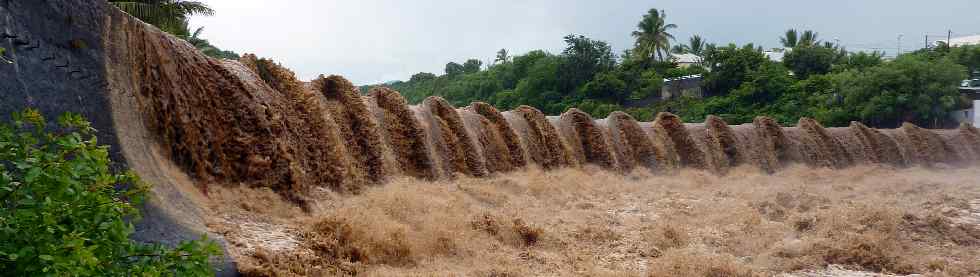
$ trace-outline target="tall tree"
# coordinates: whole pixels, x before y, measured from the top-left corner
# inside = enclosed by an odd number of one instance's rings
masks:
[[[705,49],[706,43],[702,37],[698,35],[693,35],[689,40],[688,48],[690,53],[700,56],[702,55]]]
[[[689,40],[689,44],[680,44],[674,45],[671,49],[671,53],[678,54],[693,54],[698,56],[702,56],[705,50],[706,44],[702,37],[698,35],[693,35]]]
[[[656,58],[661,61],[663,61],[669,58],[670,41],[674,39],[673,35],[668,32],[678,27],[674,24],[667,24],[665,20],[665,11],[654,9],[649,10],[637,26],[639,30],[632,32],[632,36],[636,38],[635,49],[636,54],[645,59]]]
[[[818,39],[818,33],[815,32],[811,30],[805,30],[800,37],[799,42],[799,46],[811,46],[818,45],[821,43]]]
[[[467,74],[475,73],[480,71],[480,67],[482,66],[482,61],[481,61],[477,59],[468,59],[463,65],[463,72]]]
[[[784,36],[780,38],[780,40],[781,44],[785,47],[790,48],[796,47],[799,41],[799,38],[798,31],[794,29],[790,29],[785,32]]]
[[[214,14],[214,10],[205,4],[199,1],[177,0],[133,0],[129,1],[115,0],[108,0],[109,3],[149,24],[156,26],[162,30],[175,34],[182,32],[187,33],[187,21],[190,16],[197,15],[203,15],[210,16]]]
[[[561,56],[562,60],[559,69],[561,84],[559,92],[565,93],[573,91],[577,87],[592,79],[595,74],[612,70],[615,66],[616,60],[609,44],[603,41],[595,40],[579,35],[568,35],[564,38],[567,45],[563,51]]]
[[[825,74],[830,72],[832,66],[837,59],[837,52],[832,48],[816,45],[814,46],[802,44],[786,54],[783,60],[783,64],[792,71],[795,75],[801,79],[805,79],[814,74]]]
[[[690,53],[690,48],[688,45],[682,44],[678,44],[671,47],[671,51],[669,52],[676,54],[683,54]]]
[[[445,72],[448,76],[452,77],[460,74],[464,72],[464,66],[459,64],[455,62],[450,62],[446,64],[445,68]]]

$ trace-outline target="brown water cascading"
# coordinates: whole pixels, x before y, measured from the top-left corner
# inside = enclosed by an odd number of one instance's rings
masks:
[[[638,165],[653,170],[658,170],[663,169],[665,163],[666,157],[662,150],[655,147],[654,142],[633,117],[626,113],[618,111],[612,113],[607,117],[606,122],[609,129],[610,137],[613,147],[623,148],[623,150],[618,150],[625,155],[631,155],[630,159],[621,159],[621,164],[623,160],[628,160]]]
[[[650,138],[653,145],[657,152],[662,154],[662,156],[658,156],[658,161],[661,169],[670,170],[676,169],[682,167],[681,159],[677,151],[677,149],[670,135],[663,127],[660,121],[661,116],[658,114],[657,119],[652,122],[638,122],[638,124]]]
[[[759,137],[763,140],[764,148],[761,152],[769,160],[775,160],[770,163],[776,170],[784,164],[792,162],[803,162],[802,156],[797,144],[794,144],[786,135],[782,126],[775,120],[769,117],[760,116],[753,119],[752,125],[756,128]]]
[[[784,133],[791,142],[796,144],[799,150],[800,155],[806,164],[818,167],[841,168],[851,165],[851,158],[841,146],[839,142],[835,139],[817,122],[810,118],[801,118],[795,127],[784,128]]]
[[[343,142],[341,130],[327,110],[326,105],[321,97],[308,89],[296,78],[294,73],[270,59],[259,58],[251,54],[245,54],[240,61],[248,68],[258,75],[262,82],[281,94],[293,108],[286,113],[287,120],[285,128],[302,139],[290,147],[299,149],[288,152],[300,155],[296,164],[290,165],[297,174],[309,175],[313,179],[311,184],[324,185],[336,190],[352,192],[360,190],[365,177],[355,170],[351,158],[347,153],[347,145]]]
[[[959,136],[957,140],[949,142],[952,143],[957,143],[972,148],[972,157],[971,161],[975,162],[980,161],[980,132],[972,125],[964,123],[959,126],[958,130]]]
[[[959,158],[961,162],[975,162],[980,160],[980,144],[977,144],[977,137],[974,128],[965,123],[960,125],[957,129],[935,130],[929,130],[941,138],[948,153],[956,154],[957,158]]]
[[[902,152],[895,140],[876,129],[872,129],[859,122],[851,122],[849,128],[854,135],[865,145],[870,149],[872,155],[868,158],[873,160],[877,163],[898,166],[905,166],[907,163],[903,157]]]
[[[526,106],[520,106],[509,113],[514,117],[507,117],[512,126],[521,126],[517,133],[526,144],[527,154],[530,160],[544,168],[549,169],[566,166],[577,166],[578,162],[572,156],[571,151],[559,135],[558,131],[551,124],[542,112],[532,107]]]
[[[855,131],[855,129],[850,127],[834,127],[830,128],[825,128],[826,132],[832,137],[840,143],[841,147],[852,160],[856,164],[875,164],[879,163],[878,158],[874,151],[873,146],[863,139],[861,133]]]
[[[596,126],[595,121],[587,114],[577,109],[573,108],[560,115],[558,127],[572,151],[573,155],[578,159],[580,163],[588,163],[595,164],[607,169],[618,169],[618,163],[608,142],[602,130]]]
[[[911,123],[903,123],[899,130],[905,134],[908,139],[909,147],[913,154],[922,165],[929,166],[933,166],[939,164],[957,163],[961,160],[958,154],[953,151],[946,144],[944,140],[939,135],[928,130],[923,129]]]
[[[779,162],[773,142],[762,129],[757,128],[755,124],[742,124],[730,127],[735,138],[737,147],[736,150],[741,158],[740,163],[750,164],[767,173],[774,173],[778,166]]]
[[[959,166],[980,162],[980,134],[970,125],[953,130],[927,130],[907,123],[898,129],[873,129],[856,122],[845,128],[824,128],[812,119],[801,119],[795,127],[781,128],[774,119],[759,117],[750,124],[731,126],[711,115],[702,123],[685,124],[676,114],[660,113],[653,122],[638,122],[623,111],[598,121],[575,108],[552,120],[534,107],[524,106],[503,113],[486,103],[475,103],[460,111],[441,98],[429,98],[419,106],[410,106],[398,92],[380,87],[363,96],[351,83],[338,76],[320,77],[307,85],[297,79],[294,73],[274,61],[247,54],[238,61],[210,58],[185,41],[145,24],[103,1],[63,0],[59,1],[9,1],[9,7],[0,4],[5,32],[35,45],[12,45],[6,53],[13,64],[0,71],[2,92],[0,115],[34,107],[45,113],[76,112],[90,119],[119,167],[129,168],[154,185],[144,211],[146,216],[136,235],[150,242],[174,243],[207,232],[212,223],[226,221],[218,215],[226,193],[265,193],[266,187],[308,211],[318,207],[332,208],[334,197],[366,191],[364,186],[403,176],[432,180],[460,175],[482,176],[537,165],[547,170],[589,163],[620,172],[645,166],[659,173],[685,167],[723,173],[735,166],[753,164],[770,173],[791,163],[833,168],[876,163],[903,166]],[[241,211],[253,219],[276,213],[276,207],[261,211],[244,204]],[[225,244],[231,250],[248,252],[241,245]],[[58,71],[64,78],[48,78],[45,74]],[[241,199],[255,199],[256,195],[242,195]]]
[[[703,148],[702,149],[688,131],[681,119],[675,115],[661,111],[657,116],[653,124],[663,130],[666,137],[670,139],[677,154],[680,166],[698,168],[696,169],[714,170],[712,162]]]
[[[430,124],[429,135],[436,146],[437,152],[443,159],[447,172],[457,172],[473,176],[484,176],[488,174],[486,166],[481,152],[467,130],[459,114],[454,107],[441,97],[431,96],[422,101],[422,110],[431,114],[428,116]]]
[[[457,110],[470,137],[476,142],[474,146],[481,154],[488,173],[492,173],[512,170],[513,168],[510,164],[510,160],[507,146],[497,128],[494,127],[490,121],[481,115],[474,112],[467,107],[467,108]]]
[[[497,109],[487,103],[479,102],[475,102],[464,109],[468,111],[480,116],[485,120],[483,133],[482,131],[480,142],[486,145],[483,152],[485,153],[488,169],[494,164],[492,172],[501,172],[510,171],[527,165],[527,157],[521,144],[521,140],[505,118]],[[496,156],[497,162],[491,162],[491,155]],[[497,151],[500,153],[487,153],[492,151]]]
[[[482,102],[472,102],[468,109],[482,116],[490,121],[490,127],[496,130],[503,142],[507,147],[507,161],[506,166],[501,170],[506,171],[516,168],[527,166],[527,156],[521,144],[521,140],[502,113],[489,104]]]
[[[310,83],[310,88],[321,95],[328,111],[338,127],[352,161],[355,162],[354,170],[371,182],[381,182],[389,174],[386,170],[383,161],[384,146],[378,125],[377,120],[370,111],[354,85],[342,77],[334,75],[327,77],[321,75]]]
[[[749,146],[739,142],[731,127],[720,117],[709,115],[705,120],[704,125],[706,133],[712,144],[717,146],[719,150],[715,156],[717,160],[716,164],[720,167],[728,168],[737,166],[747,160],[746,153],[742,153],[747,150]]]
[[[373,105],[377,107],[376,117],[382,131],[384,141],[390,148],[396,162],[403,173],[409,176],[431,180],[436,179],[439,175],[427,144],[428,136],[402,96],[396,91],[382,87],[372,89],[369,93]]]

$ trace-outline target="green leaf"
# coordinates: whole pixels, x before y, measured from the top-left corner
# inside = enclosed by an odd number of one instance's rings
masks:
[[[32,183],[43,173],[41,169],[42,168],[35,167],[31,168],[25,176],[24,178],[27,183]]]
[[[41,255],[39,256],[38,256],[41,260],[50,261],[54,259],[52,256],[48,255]]]

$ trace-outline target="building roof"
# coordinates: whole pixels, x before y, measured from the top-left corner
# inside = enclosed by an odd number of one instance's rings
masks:
[[[665,82],[678,81],[678,80],[682,81],[687,80],[699,79],[703,78],[701,74],[695,74],[693,75],[689,75],[672,78],[664,78],[663,81]]]
[[[687,53],[685,54],[671,54],[671,55],[675,62],[679,63],[680,64],[690,64],[699,63],[702,59],[700,56],[692,54]]]

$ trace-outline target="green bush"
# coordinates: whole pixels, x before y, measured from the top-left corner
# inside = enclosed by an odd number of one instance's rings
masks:
[[[80,115],[66,114],[58,118],[58,127],[49,128],[38,110],[29,110],[14,115],[14,124],[0,123],[0,272],[8,276],[205,276],[214,274],[208,258],[221,252],[218,246],[206,240],[185,242],[173,249],[158,245],[141,244],[128,239],[134,230],[132,221],[139,218],[138,206],[149,188],[132,172],[118,173],[111,171],[107,147],[98,145],[94,134],[95,130]]]

